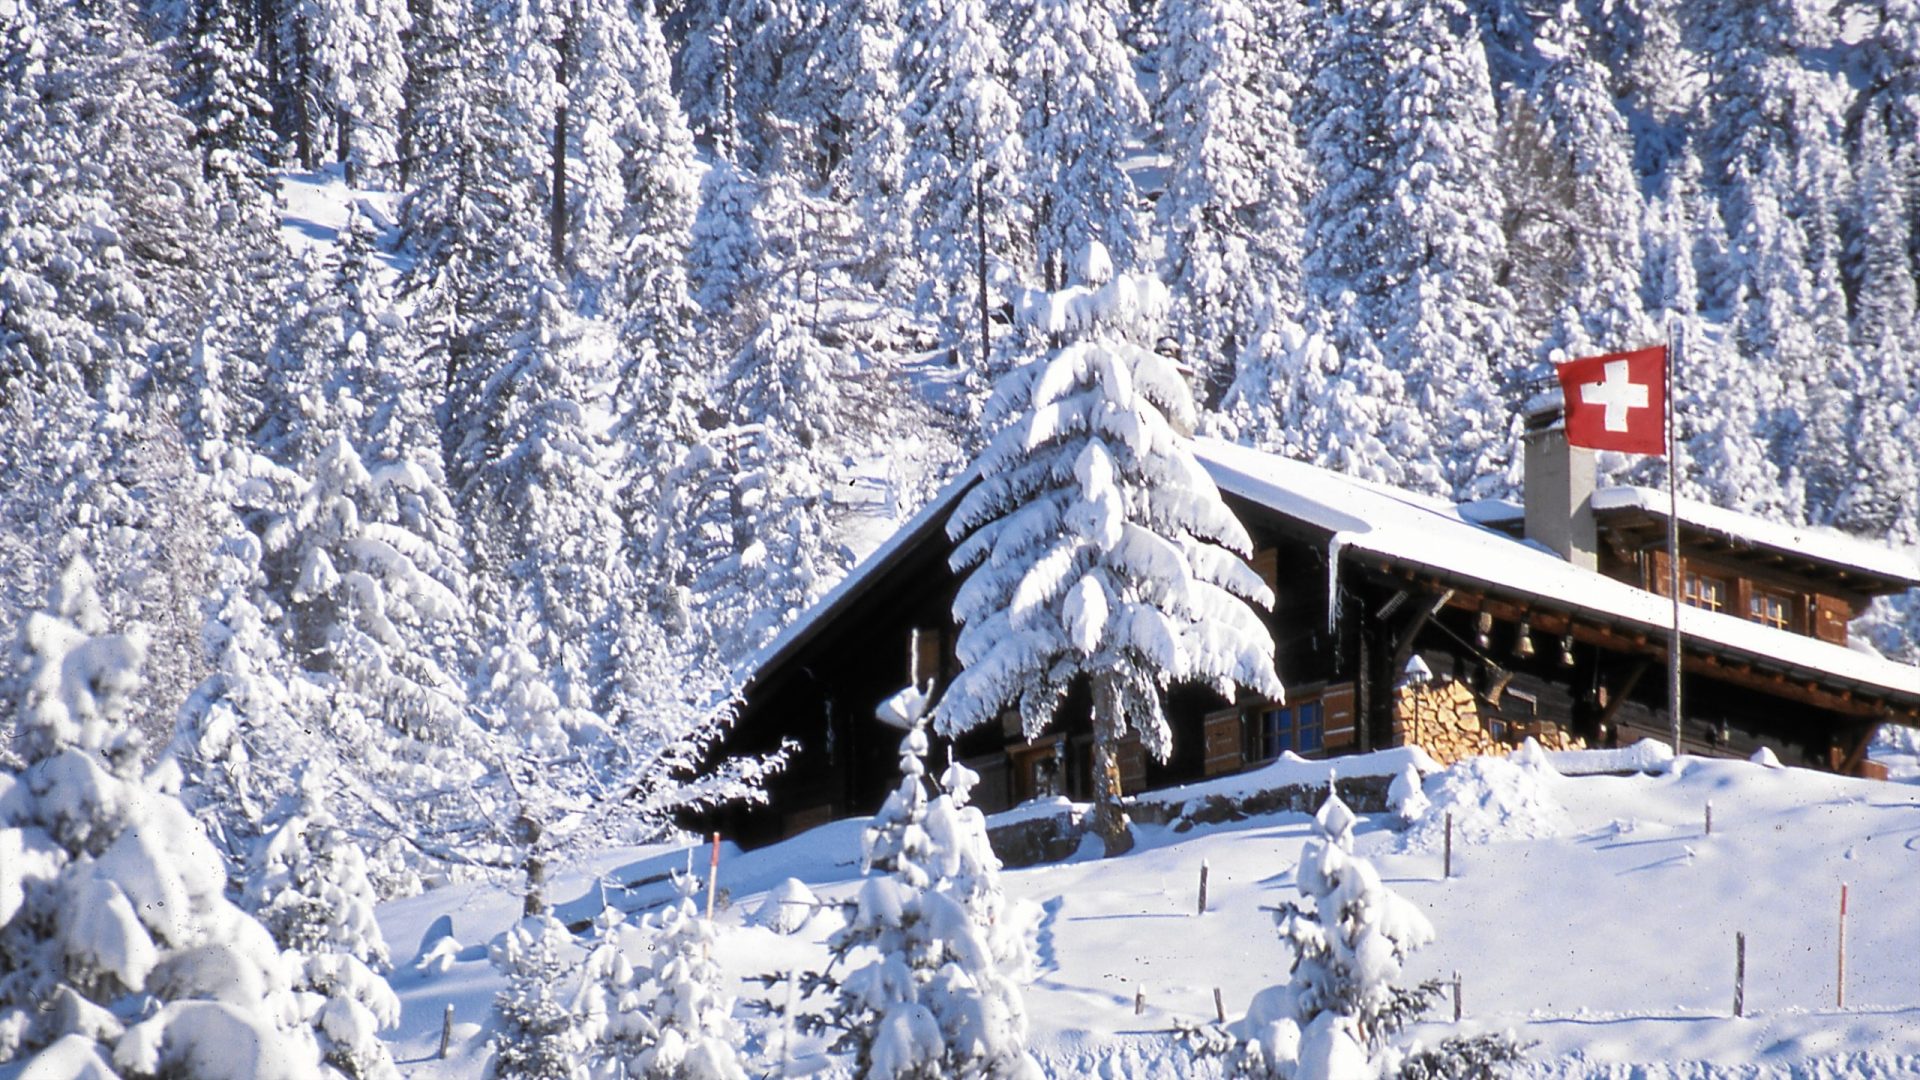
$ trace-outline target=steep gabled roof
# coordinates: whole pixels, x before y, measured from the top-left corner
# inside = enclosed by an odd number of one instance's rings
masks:
[[[1453,583],[1466,584],[1572,614],[1577,618],[1659,637],[1670,627],[1670,600],[1571,564],[1548,550],[1485,524],[1487,503],[1464,507],[1218,440],[1199,439],[1195,455],[1224,492],[1328,535],[1336,568],[1342,556],[1361,553]],[[1766,627],[1734,616],[1689,607],[1682,609],[1682,629],[1691,646],[1800,678],[1920,706],[1920,669],[1872,653]],[[907,523],[760,652],[749,668],[756,679],[780,666],[844,609],[926,543],[948,544],[944,529],[952,510],[975,478],[971,468],[952,481]],[[1878,573],[1901,571],[1900,556],[1854,540],[1847,550]],[[1708,524],[1723,520],[1705,512],[1716,508],[1695,503],[1692,511]],[[1785,535],[1761,530],[1770,540]]]

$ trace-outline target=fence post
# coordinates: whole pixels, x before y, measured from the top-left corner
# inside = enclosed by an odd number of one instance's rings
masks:
[[[1217,986],[1213,988],[1213,996],[1216,1009],[1216,1016],[1219,1023],[1224,1024],[1226,1019],[1221,989]]]
[[[1744,1016],[1745,979],[1746,969],[1746,942],[1744,932],[1736,932],[1736,971],[1733,1014],[1736,1018]]]
[[[1453,824],[1452,815],[1449,810],[1445,816],[1445,831],[1443,869],[1443,878],[1450,879],[1451,875],[1452,850],[1453,844]]]
[[[1198,895],[1197,914],[1204,914],[1208,907],[1209,863],[1204,859],[1200,871]]]
[[[1134,1005],[1135,1016],[1143,1015],[1144,1010],[1144,986],[1136,984],[1136,995]]]
[[[1707,800],[1705,804],[1704,819],[1704,833],[1708,836],[1712,836],[1713,826],[1713,809],[1711,800]]]
[[[1462,1017],[1463,1008],[1462,1003],[1462,979],[1460,971],[1456,970],[1453,973],[1452,985],[1453,1003],[1453,1018],[1455,1023],[1459,1023]]]
[[[443,1060],[448,1056],[452,1034],[452,1030],[454,1014],[454,1005],[449,1001],[444,1009],[440,1043],[436,1058]]]
[[[710,922],[714,916],[715,897],[720,849],[720,833],[716,831],[712,835],[712,844],[710,862],[710,869],[706,905],[706,917]]]

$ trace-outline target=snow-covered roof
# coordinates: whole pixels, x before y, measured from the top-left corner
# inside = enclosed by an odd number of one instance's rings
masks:
[[[1399,564],[1549,602],[1582,617],[1664,635],[1670,626],[1671,604],[1668,599],[1571,564],[1546,549],[1480,523],[1500,518],[1497,504],[1455,504],[1214,439],[1198,439],[1195,454],[1222,490],[1332,534],[1335,550],[1375,554]],[[1813,677],[1910,701],[1920,699],[1920,670],[1874,654],[1771,628],[1732,615],[1683,607],[1681,628],[1693,648],[1705,647],[1801,678]],[[945,486],[931,501],[755,656],[745,670],[757,677],[783,660],[925,537],[943,535],[944,520],[975,476],[971,467]],[[1901,555],[1850,539],[1864,567],[1883,574],[1900,566]],[[1714,529],[1719,514],[1736,523],[1753,524],[1746,516],[1683,500],[1682,517]],[[1802,532],[1817,534],[1823,546],[1834,538],[1823,532],[1768,525],[1769,539]],[[1655,507],[1664,507],[1665,495],[1633,489],[1607,489],[1656,495]]]
[[[1758,547],[1768,548],[1904,582],[1910,587],[1920,586],[1920,563],[1912,553],[1874,544],[1832,529],[1782,524],[1684,497],[1678,502],[1679,518],[1682,523],[1725,538]],[[1598,489],[1592,498],[1595,512],[1619,509],[1638,510],[1662,519],[1667,516],[1669,497],[1663,492],[1631,485]]]
[[[1335,550],[1376,554],[1397,564],[1550,602],[1582,617],[1629,626],[1657,637],[1670,627],[1670,600],[1571,564],[1542,548],[1471,520],[1452,504],[1357,480],[1329,470],[1216,440],[1202,439],[1196,446],[1197,456],[1222,490],[1331,533]],[[1688,607],[1682,609],[1682,631],[1694,647],[1706,646],[1799,677],[1815,677],[1910,700],[1920,698],[1920,669],[1810,637],[1788,633],[1726,614]]]
[[[1680,521],[1684,525],[1745,546],[1782,552],[1800,559],[1849,570],[1920,588],[1920,557],[1909,551],[1879,545],[1836,530],[1811,526],[1787,525],[1684,497],[1678,503]],[[1664,521],[1670,501],[1664,491],[1631,486],[1598,488],[1591,501],[1596,514],[1632,509]],[[1465,519],[1485,525],[1511,525],[1524,518],[1524,505],[1510,500],[1496,499],[1462,504],[1459,509]]]

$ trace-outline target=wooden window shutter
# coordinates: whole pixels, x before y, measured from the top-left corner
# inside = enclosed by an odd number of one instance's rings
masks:
[[[1356,738],[1355,688],[1352,682],[1331,683],[1324,689],[1321,696],[1324,728],[1324,746],[1329,752],[1353,746]]]
[[[1241,712],[1235,708],[1208,714],[1203,721],[1204,757],[1203,773],[1208,777],[1237,771],[1244,765],[1243,730]]]

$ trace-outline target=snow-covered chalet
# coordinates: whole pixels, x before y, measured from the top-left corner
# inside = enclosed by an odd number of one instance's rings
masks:
[[[1251,769],[1289,752],[1311,758],[1417,743],[1443,762],[1536,738],[1549,748],[1623,746],[1642,738],[1669,741],[1667,658],[1672,607],[1667,590],[1667,495],[1634,487],[1595,487],[1592,454],[1568,447],[1557,422],[1536,416],[1526,437],[1525,502],[1449,503],[1223,442],[1199,439],[1196,453],[1256,542],[1252,564],[1278,596],[1269,618],[1288,699],[1281,705],[1245,693],[1230,703],[1204,687],[1174,688],[1167,701],[1176,749],[1163,765],[1135,748],[1122,754],[1124,787],[1130,793]],[[1683,498],[1678,511],[1683,585],[1684,751],[1748,757],[1766,746],[1784,763],[1873,776],[1868,746],[1880,724],[1920,725],[1920,668],[1893,662],[1849,639],[1849,625],[1873,599],[1920,587],[1920,565],[1909,555],[1829,531],[1787,527]],[[895,783],[900,732],[875,718],[876,706],[917,672],[943,685],[956,672],[951,604],[961,579],[949,569],[945,522],[972,478],[963,474],[762,652],[723,753],[766,752],[789,740],[798,748],[761,807],[734,807],[703,823],[747,844],[770,841],[840,817],[872,813]],[[1029,742],[1015,720],[960,735],[949,751],[981,774],[974,801],[991,813],[1043,794],[1090,795],[1088,703],[1068,699],[1055,731]]]

